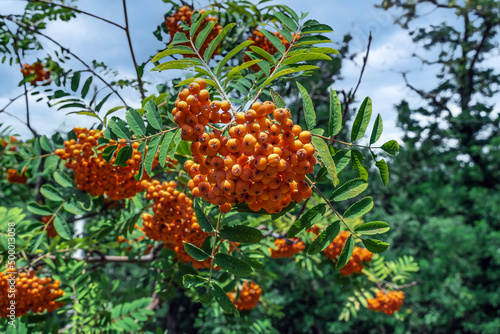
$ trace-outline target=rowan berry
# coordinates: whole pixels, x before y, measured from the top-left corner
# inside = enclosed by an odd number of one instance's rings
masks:
[[[262,290],[258,285],[251,281],[245,281],[239,289],[239,293],[236,293],[236,291],[227,294],[238,310],[250,310],[256,307],[262,294]]]
[[[390,291],[386,293],[379,290],[376,294],[376,297],[371,299],[369,297],[367,300],[367,307],[374,311],[381,311],[389,315],[393,315],[395,312],[399,311],[403,303],[404,299],[404,295],[403,291]]]

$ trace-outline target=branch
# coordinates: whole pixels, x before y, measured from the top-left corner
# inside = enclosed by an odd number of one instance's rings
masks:
[[[88,263],[148,263],[154,261],[158,256],[161,250],[165,246],[162,244],[158,244],[152,249],[150,254],[140,257],[129,258],[128,256],[120,256],[108,255],[88,257],[63,257],[64,260],[69,260],[84,261]],[[54,260],[57,258],[53,255],[47,255],[46,258]]]
[[[368,59],[371,44],[372,40],[372,35],[370,30],[367,48],[365,56],[363,58],[363,63],[359,78],[356,86],[353,92],[349,91],[346,95],[345,91],[340,92],[343,94],[345,103],[344,104],[344,109],[342,117],[342,120],[345,121],[346,116],[349,109],[349,106],[355,98],[355,95],[360,85]],[[335,139],[337,138],[337,134],[334,138]]]
[[[38,2],[60,7],[72,10],[76,12],[90,16],[103,21],[110,24],[122,29],[124,30],[126,29],[122,26],[112,21],[108,20],[104,18],[88,12],[79,9],[75,7],[68,6],[50,1],[44,0],[26,0],[31,3],[34,2]]]
[[[401,73],[405,81],[406,86],[418,94],[423,98],[429,100],[430,100],[436,105],[447,111],[451,116],[451,111],[444,102],[441,101],[437,99],[437,95],[428,93],[418,89],[410,84],[408,80],[405,72]]]
[[[47,35],[20,22],[14,20],[8,16],[0,15],[0,18],[4,18],[31,32],[42,36],[46,38],[58,46],[64,51],[69,53],[71,55],[86,67],[91,73],[102,81],[106,86],[112,90],[128,109],[128,105],[118,92],[105,80],[98,74],[85,62],[79,57],[68,49],[63,46],[52,38]]]
[[[129,28],[127,11],[126,4],[126,0],[123,0],[123,6],[125,22],[125,30],[127,37],[129,47],[133,62],[137,77],[142,100],[146,99],[145,98],[145,95],[143,85],[143,83],[139,74],[138,66],[135,57],[133,49],[132,44]]]
[[[29,104],[28,97],[28,91],[26,83],[27,82],[23,82],[24,95],[25,99],[26,109],[26,120],[25,124],[35,137],[39,137],[38,133],[31,127],[30,120]],[[21,70],[22,70],[22,64],[20,54],[19,55],[18,41],[16,37],[10,30],[7,26],[6,26],[12,38],[13,38],[14,50],[17,59]]]
[[[417,285],[419,283],[416,281],[414,281],[410,283],[401,285],[394,285],[394,284],[389,282],[383,281],[384,284],[391,287],[395,290],[401,290],[405,288]]]
[[[476,51],[470,65],[468,72],[469,80],[469,84],[472,86],[474,72],[474,68],[475,64],[477,61],[480,53],[485,43],[492,28],[492,25],[490,21],[485,21],[485,30],[483,34],[482,38],[478,46],[475,50]]]

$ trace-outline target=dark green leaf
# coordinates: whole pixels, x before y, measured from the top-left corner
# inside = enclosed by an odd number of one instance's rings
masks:
[[[330,89],[330,99],[329,114],[329,118],[328,135],[331,137],[336,135],[340,132],[342,125],[342,114],[340,101],[335,90]]]
[[[81,91],[81,96],[83,100],[86,96],[90,88],[91,83],[92,83],[93,78],[91,75],[85,82]]]
[[[138,111],[132,108],[129,108],[126,113],[125,116],[128,124],[130,128],[136,135],[141,137],[145,135],[146,133],[146,127],[144,123],[144,121],[142,117],[138,112]]]
[[[202,44],[203,44],[215,25],[217,24],[217,21],[212,21],[214,22],[207,23],[202,30],[198,35],[195,42],[195,47],[199,50]]]
[[[162,126],[162,123],[161,116],[154,101],[150,100],[149,100],[144,107],[146,111],[146,117],[150,125],[157,130],[161,130]]]
[[[297,25],[294,21],[293,19],[282,13],[277,11],[273,13],[283,24],[285,26],[289,29],[294,32],[298,30],[298,26]]]
[[[176,152],[178,147],[181,140],[181,129],[178,129],[175,133],[172,141],[173,143],[173,149],[170,151],[169,156],[170,158],[174,158],[174,156]]]
[[[79,86],[81,74],[82,73],[78,71],[74,73],[72,78],[71,81],[71,87],[72,91],[76,92]]]
[[[36,253],[35,252],[39,247],[44,238],[45,234],[43,232],[39,234],[31,250],[32,253]],[[31,244],[31,239],[30,242]]]
[[[387,185],[389,180],[389,170],[387,165],[384,159],[383,159],[379,161],[376,161],[376,167],[378,168],[379,172],[379,173],[384,184],[385,185]]]
[[[196,53],[190,49],[170,48],[167,49],[157,54],[153,57],[152,62],[155,63],[160,60],[168,56],[179,54],[186,55],[192,55]]]
[[[72,187],[73,185],[73,183],[71,179],[64,173],[60,171],[56,171],[53,175],[55,181],[61,186],[65,188]]]
[[[246,40],[248,41],[243,42],[230,51],[218,64],[215,69],[215,73],[217,76],[221,73],[222,69],[227,62],[243,49],[252,44],[254,42],[250,40]]]
[[[127,159],[128,161],[132,156],[133,151],[132,147],[127,145],[123,147],[118,151],[114,166],[127,167],[127,163]]]
[[[68,212],[74,214],[85,214],[86,212],[72,203],[66,202],[65,204],[64,202],[63,208]]]
[[[329,26],[325,24],[317,24],[315,25],[311,25],[306,27],[301,30],[301,34],[320,33],[324,33],[333,32],[333,29]]]
[[[284,69],[277,72],[271,77],[267,79],[264,83],[262,83],[261,87],[265,87],[273,81],[278,78],[285,75],[299,72],[313,70],[319,68],[318,66],[312,65],[301,65],[296,67],[288,68]]]
[[[308,254],[315,254],[319,253],[325,249],[335,238],[338,234],[340,230],[340,220],[336,220],[324,230],[321,234],[317,236],[311,244],[308,249]]]
[[[183,43],[188,42],[188,40],[184,32],[177,32],[174,36],[174,37],[171,42],[170,45],[180,44]]]
[[[375,253],[381,253],[385,251],[389,246],[390,244],[379,240],[373,239],[363,239],[363,243],[364,245],[370,252]]]
[[[53,152],[53,147],[49,139],[44,135],[40,137],[40,145],[42,149],[48,152]]]
[[[298,82],[296,82],[297,85],[303,100],[303,108],[307,126],[309,130],[311,130],[315,128],[316,124],[316,115],[312,101],[306,89]]]
[[[321,53],[317,53],[307,52],[308,53],[303,53],[291,56],[286,58],[282,63],[282,65],[286,65],[295,64],[299,62],[305,61],[316,60],[332,60],[330,59],[332,58],[325,54]]]
[[[198,261],[203,261],[210,257],[210,255],[201,249],[194,245],[183,241],[184,245],[184,248],[189,255]]]
[[[368,178],[368,172],[366,168],[361,164],[364,159],[363,155],[357,150],[353,149],[351,155],[353,166],[356,170],[357,168],[359,172],[359,177],[365,180],[369,179]]]
[[[57,189],[52,186],[48,184],[46,184],[41,187],[40,192],[44,197],[52,201],[61,202],[64,200],[61,194]]]
[[[359,225],[355,227],[354,231],[359,233],[360,234],[371,235],[384,233],[390,230],[390,226],[386,223],[381,221],[373,221],[375,222],[371,222]]]
[[[294,237],[303,230],[308,229],[321,219],[326,211],[326,203],[321,203],[312,208],[301,216],[296,222],[292,225],[287,233],[287,238],[292,238]]]
[[[110,162],[113,157],[116,150],[118,146],[116,145],[110,145],[112,146],[107,146],[103,151],[102,156],[108,164]]]
[[[332,43],[332,41],[326,37],[325,36],[317,35],[312,35],[308,36],[304,36],[299,39],[297,44],[294,46],[311,45],[323,43]]]
[[[327,169],[330,179],[334,185],[337,183],[337,171],[335,163],[330,153],[328,146],[323,139],[315,136],[312,137],[312,142],[320,157],[324,164]]]
[[[197,275],[185,274],[183,277],[183,284],[185,288],[194,288],[205,285],[207,281],[206,279],[202,277]]]
[[[370,121],[372,110],[372,101],[368,96],[363,102],[358,111],[352,127],[351,138],[351,142],[354,142],[362,138]]]
[[[398,142],[394,140],[390,140],[381,146],[381,149],[391,156],[395,156],[398,155],[399,151],[399,146]]]
[[[278,93],[271,89],[270,91],[271,95],[272,98],[276,108],[286,108],[286,104],[284,100]]]
[[[335,163],[338,174],[339,173],[348,165],[351,159],[351,150],[347,148],[339,151],[334,155],[333,159]]]
[[[352,235],[350,235],[347,239],[342,250],[341,254],[340,254],[336,264],[336,269],[339,269],[338,270],[342,268],[346,265],[350,258],[353,252],[354,246],[354,242],[352,239]]]
[[[378,114],[374,124],[370,140],[370,145],[374,144],[380,137],[383,131],[383,124],[382,119],[380,114]]]
[[[30,202],[27,207],[28,211],[32,212],[33,214],[43,216],[52,215],[52,211],[49,207],[45,206],[43,206],[35,202]]]
[[[164,63],[158,65],[153,68],[152,71],[161,71],[171,69],[186,69],[200,64],[199,61],[194,58],[190,59],[183,59],[168,61]]]
[[[280,5],[278,6],[282,8],[289,13],[296,22],[299,22],[299,18],[297,14],[289,7],[285,5]]]
[[[206,304],[212,300],[214,296],[213,297],[212,291],[213,290],[209,289],[203,295],[199,297],[196,301],[203,304]],[[163,332],[161,330],[159,334],[163,334]]]
[[[210,43],[208,47],[205,51],[203,56],[204,56],[205,61],[208,62],[219,45],[229,31],[230,30],[237,24],[235,23],[231,23],[227,25],[223,28],[223,29]]]
[[[242,243],[257,243],[264,238],[262,232],[254,228],[247,226],[241,225],[237,225],[232,227],[228,226],[224,227],[220,232],[220,236],[222,239],[226,239],[230,241]]]
[[[271,43],[281,54],[284,54],[286,50],[285,46],[283,44],[279,38],[272,33],[264,29],[256,29],[259,31],[264,34],[264,35]]]
[[[250,46],[250,49],[254,52],[258,54],[268,61],[269,63],[274,64],[275,64],[275,61],[273,56],[271,55],[266,51],[259,47],[255,46]]]
[[[144,164],[146,173],[151,176],[153,176],[152,171],[154,159],[159,145],[161,140],[164,137],[160,136],[156,136],[151,139],[149,143],[148,148],[145,159],[145,163]]]
[[[165,134],[159,151],[159,162],[161,166],[161,167],[165,167],[167,155],[169,151],[169,148],[172,142],[175,133],[174,131],[170,131]]]
[[[214,12],[216,12],[216,10],[207,10],[196,17],[195,22],[191,22],[190,30],[189,32],[190,36],[195,36],[199,28],[203,23],[205,18],[210,14]]]
[[[133,177],[138,181],[142,180],[144,169],[144,159],[146,146],[146,142],[145,141],[141,143],[137,149],[137,151],[141,153],[141,164],[140,164],[138,173]]]
[[[261,59],[255,59],[257,60],[252,60],[244,63],[231,69],[229,73],[226,76],[225,87],[229,83],[231,78],[236,74],[242,71],[247,68],[252,66],[255,64],[264,61]]]
[[[357,202],[352,205],[346,210],[344,214],[344,218],[348,218],[351,219],[363,216],[365,214],[371,210],[373,206],[373,201],[371,197],[366,197],[361,200]]]
[[[130,139],[130,134],[125,122],[124,122],[120,119],[116,117],[112,117],[108,122],[108,128],[116,135],[120,138]]]
[[[198,200],[194,200],[194,208],[195,214],[197,218],[198,224],[199,224],[201,229],[205,232],[212,232],[213,228],[204,212],[203,211]]]
[[[54,217],[54,219],[53,223],[57,233],[60,237],[66,240],[70,240],[71,238],[71,232],[69,227],[66,221],[59,215]]]
[[[359,178],[353,179],[348,181],[334,191],[329,200],[337,201],[341,201],[349,199],[357,196],[365,190],[368,186],[368,181]]]
[[[223,253],[219,253],[215,255],[215,263],[220,266],[224,270],[228,272],[228,273],[243,277],[250,275],[253,271],[252,267],[248,263],[237,258]]]
[[[224,311],[225,312],[230,314],[234,313],[237,316],[239,316],[239,313],[235,306],[224,290],[217,284],[213,282],[211,284],[213,288],[213,294],[216,300],[219,305]]]
[[[96,107],[95,110],[97,112],[99,112],[102,107],[107,100],[113,93],[108,93],[110,94],[106,95]]]

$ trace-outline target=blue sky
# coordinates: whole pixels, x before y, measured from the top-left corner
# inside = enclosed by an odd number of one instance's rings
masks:
[[[400,71],[409,71],[409,77],[416,86],[423,88],[432,87],[435,82],[434,72],[427,70],[422,72],[420,62],[411,55],[416,52],[423,52],[412,43],[407,33],[393,23],[393,13],[386,12],[373,7],[373,1],[365,0],[350,1],[332,0],[315,0],[313,7],[308,1],[298,0],[286,0],[286,4],[298,12],[310,12],[309,17],[328,24],[334,28],[335,32],[328,35],[337,45],[345,34],[350,32],[354,39],[352,49],[357,55],[353,62],[347,61],[341,72],[345,79],[332,88],[337,90],[348,89],[356,85],[366,48],[369,32],[372,31],[373,37],[372,47],[364,78],[357,94],[358,104],[366,95],[373,99],[373,120],[378,112],[383,116],[385,133],[380,141],[401,137],[401,132],[395,126],[396,113],[393,106],[404,98],[415,104],[420,103],[419,98],[405,86]],[[135,76],[124,31],[88,16],[80,14],[68,23],[58,21],[49,23],[45,32],[89,63],[94,59],[100,60],[130,78]],[[128,1],[129,21],[134,48],[138,62],[142,62],[165,46],[151,34],[163,20],[163,15],[171,7],[159,0],[147,1]],[[50,134],[57,130],[69,131],[75,125],[91,125],[93,120],[84,116],[65,116],[65,112],[48,108],[45,103],[35,103],[37,97],[30,97],[31,121],[35,128],[42,134]],[[76,3],[80,9],[99,15],[120,24],[124,23],[121,0],[81,0]],[[17,87],[21,75],[18,67],[0,64],[0,108],[7,104],[10,98],[22,93],[22,87]],[[25,1],[0,0],[0,13],[21,13],[25,4]],[[29,130],[23,124],[11,117],[0,113],[0,123],[11,124],[15,127],[17,133],[27,139],[30,135]],[[173,75],[166,72],[149,72],[150,67],[146,67],[144,79],[155,85],[163,82]],[[24,101],[20,99],[6,110],[24,119],[25,115]],[[443,12],[419,20],[419,24],[429,24],[438,17],[449,21],[454,19],[453,15]],[[128,104],[136,107],[140,105],[140,97],[138,92],[129,90],[124,93]],[[121,104],[117,98],[110,98],[104,109],[106,110]],[[46,50],[57,50],[56,46],[40,37]],[[36,53],[27,57],[24,61],[30,63],[36,59]],[[83,69],[79,63],[74,62],[74,69]],[[283,3],[283,1],[273,1],[273,3]],[[207,5],[205,1],[199,5]]]

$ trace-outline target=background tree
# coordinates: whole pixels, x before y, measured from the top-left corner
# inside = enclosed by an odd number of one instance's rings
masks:
[[[400,229],[392,234],[393,242],[408,254],[418,255],[422,271],[418,286],[413,289],[419,292],[410,298],[415,310],[399,328],[414,332],[448,333],[453,332],[494,333],[500,330],[496,301],[500,296],[500,291],[494,281],[498,279],[500,261],[497,250],[500,244],[498,217],[500,205],[498,193],[499,167],[499,123],[497,95],[499,87],[500,73],[491,59],[498,56],[498,42],[500,3],[496,1],[384,1],[378,6],[394,14],[396,22],[412,36],[413,41],[430,52],[416,55],[421,61],[423,71],[435,71],[437,83],[433,88],[426,82],[413,82],[411,72],[402,74],[408,90],[421,98],[422,106],[414,106],[404,99],[397,106],[399,127],[404,131],[404,149],[393,173],[396,193],[384,196],[385,207]],[[440,13],[454,13],[457,23],[438,19]],[[423,16],[430,17],[436,22],[429,26],[422,26],[418,19]]]

